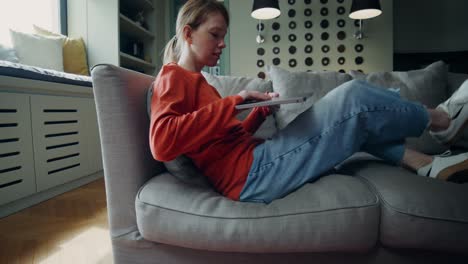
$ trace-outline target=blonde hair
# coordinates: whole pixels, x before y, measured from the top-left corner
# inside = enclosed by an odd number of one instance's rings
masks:
[[[180,57],[182,47],[183,31],[184,26],[186,25],[190,26],[195,31],[201,24],[205,22],[208,16],[217,12],[223,16],[227,25],[229,26],[229,14],[222,2],[219,2],[215,0],[188,0],[180,9],[178,13],[176,25],[176,35],[166,44],[164,52],[163,63],[165,64],[178,61]]]

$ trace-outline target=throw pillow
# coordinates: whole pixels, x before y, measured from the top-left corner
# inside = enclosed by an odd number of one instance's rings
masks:
[[[63,55],[62,40],[58,38],[55,39],[42,37],[37,35],[18,32],[10,29],[10,33],[13,45],[19,59],[20,63],[33,66],[60,71],[63,71]]]
[[[378,72],[366,74],[356,71],[351,71],[350,74],[356,79],[362,79],[382,88],[399,88],[401,97],[413,101],[419,102],[430,108],[434,108],[448,98],[447,89],[447,81],[448,72],[447,67],[444,62],[439,61],[430,65],[423,69],[404,72],[392,71],[394,72]],[[427,130],[420,138],[407,138],[407,147],[429,154],[437,154],[446,151],[448,147],[438,143],[430,135]]]
[[[63,67],[65,72],[70,73],[90,76],[89,71],[87,59],[87,55],[84,41],[81,37],[77,38],[71,38],[61,34],[51,32],[40,27],[36,25],[33,25],[33,28],[36,34],[46,37],[59,38],[63,41]]]
[[[18,63],[19,61],[18,57],[17,57],[14,49],[10,47],[8,47],[2,44],[0,44],[0,60],[3,60],[15,63]]]
[[[273,84],[273,91],[279,93],[281,97],[293,97],[309,95],[310,96],[305,103],[298,104],[289,104],[281,105],[280,109],[275,115],[278,128],[283,129],[300,114],[309,108],[318,100],[330,91],[340,85],[352,79],[351,76],[345,73],[333,72],[291,72],[276,66],[267,66],[266,69],[267,73],[267,77],[271,79]]]
[[[174,176],[185,183],[202,186],[211,186],[207,177],[203,175],[203,174],[193,163],[191,159],[184,155],[182,155],[171,161],[164,162],[166,169]]]

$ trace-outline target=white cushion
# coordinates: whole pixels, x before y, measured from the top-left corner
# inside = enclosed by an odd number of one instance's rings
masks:
[[[346,73],[332,72],[291,72],[276,66],[267,66],[267,76],[272,80],[273,86],[273,91],[279,93],[281,97],[293,97],[311,95],[306,102],[298,104],[289,104],[281,105],[279,111],[275,114],[278,128],[283,129],[300,114],[312,106],[312,104],[322,97],[327,93],[338,86],[352,79],[352,77]]]
[[[60,71],[63,71],[63,41],[59,38],[47,38],[36,35],[19,32],[10,29],[10,31],[12,42],[20,63],[33,66]]]

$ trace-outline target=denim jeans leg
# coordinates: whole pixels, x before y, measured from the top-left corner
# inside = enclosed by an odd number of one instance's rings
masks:
[[[366,144],[383,147],[403,140],[407,137],[413,137],[421,135],[428,123],[428,114],[426,109],[421,105],[401,99],[393,92],[374,87],[363,81],[350,81],[336,88],[314,104],[311,108],[300,115],[284,129],[280,131],[271,139],[256,147],[254,151],[254,160],[245,185],[240,196],[240,201],[257,201],[268,202],[286,195],[308,182],[313,181],[356,152],[361,151]],[[402,157],[401,151],[389,150],[386,154],[391,162],[398,162]]]

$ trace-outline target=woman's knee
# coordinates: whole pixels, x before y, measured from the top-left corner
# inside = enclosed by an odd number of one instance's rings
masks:
[[[367,94],[369,89],[370,89],[368,85],[365,81],[361,80],[351,80],[337,87],[335,92],[335,96],[342,99],[347,101],[352,100],[358,100],[361,98],[365,98],[366,94]]]

